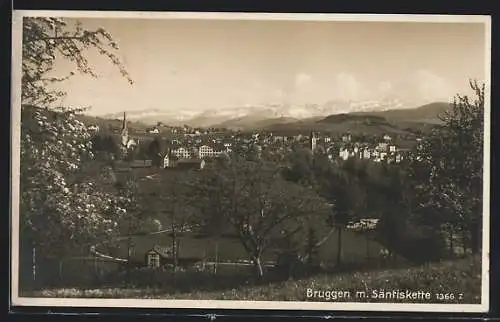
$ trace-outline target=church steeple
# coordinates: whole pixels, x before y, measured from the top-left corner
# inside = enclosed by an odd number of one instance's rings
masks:
[[[314,132],[312,131],[311,130],[309,138],[310,148],[311,152],[314,153],[316,149],[317,145],[317,139]]]
[[[122,146],[126,147],[128,143],[129,140],[128,135],[128,129],[126,117],[126,112],[124,112],[123,115],[123,121],[122,125],[121,138]]]

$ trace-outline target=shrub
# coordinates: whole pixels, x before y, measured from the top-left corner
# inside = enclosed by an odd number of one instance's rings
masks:
[[[411,263],[420,264],[433,261],[437,261],[443,259],[446,253],[446,243],[441,233],[435,231],[429,228],[407,228],[404,234],[401,234],[401,239],[396,246],[395,250],[398,254],[406,259]]]

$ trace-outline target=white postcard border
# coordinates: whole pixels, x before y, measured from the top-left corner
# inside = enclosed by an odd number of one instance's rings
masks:
[[[58,11],[14,10],[12,17],[12,91],[11,122],[12,126],[11,151],[11,243],[11,306],[36,306],[45,307],[52,306],[69,307],[168,308],[230,309],[298,310],[384,311],[411,312],[487,312],[489,308],[490,198],[490,183],[491,79],[491,17],[486,15],[422,15],[400,14],[339,14],[261,13],[169,12],[100,11]],[[483,199],[483,243],[482,266],[482,295],[480,304],[428,304],[396,303],[361,303],[278,301],[185,300],[138,299],[54,298],[42,298],[20,297],[18,293],[19,227],[20,128],[22,35],[22,18],[29,16],[84,18],[147,19],[259,20],[292,21],[341,21],[364,22],[409,22],[432,23],[481,23],[485,25],[486,48],[485,69],[485,82],[486,86],[485,97]]]

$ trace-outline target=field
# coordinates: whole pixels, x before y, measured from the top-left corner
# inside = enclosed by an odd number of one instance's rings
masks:
[[[179,257],[196,257],[210,261],[215,260],[217,255],[219,261],[225,262],[247,260],[248,256],[238,240],[234,238],[224,237],[217,243],[213,239],[197,238],[192,235],[187,234],[180,238]],[[377,257],[382,247],[379,243],[370,239],[368,243],[364,235],[350,231],[345,231],[342,236],[342,254],[344,262],[357,263],[366,261],[367,257]],[[168,248],[171,244],[171,238],[169,232],[164,233],[133,237],[134,249],[133,256],[136,261],[144,261],[145,254],[156,245]],[[326,262],[330,262],[335,260],[338,243],[336,231],[332,231],[325,243],[319,249],[318,255],[321,261]],[[123,240],[115,256],[125,258],[127,251],[128,241]],[[269,251],[264,257],[264,261],[271,261],[275,260],[275,255],[273,251]],[[328,236],[329,231],[325,230],[322,236]]]
[[[233,279],[230,285],[237,285],[253,273],[251,265],[241,267],[241,263],[249,260],[248,255],[236,238],[224,237],[217,242],[213,239],[197,238],[191,234],[184,234],[180,239],[179,256],[180,262],[193,259],[199,263],[205,263],[212,266],[217,262],[218,279]],[[63,260],[51,261],[44,265],[44,269],[38,271],[37,276],[39,280],[51,280],[57,285],[71,287],[75,285],[91,285],[98,274],[100,283],[122,284],[125,278],[115,278],[117,273],[123,270],[123,265],[115,262],[91,257],[71,257]],[[342,237],[342,258],[344,266],[353,268],[376,265],[382,246],[372,239],[367,240],[365,235],[350,231],[344,231]],[[168,232],[132,237],[133,245],[130,260],[136,265],[140,267],[146,266],[146,253],[155,246],[166,247],[171,246],[171,238]],[[324,267],[335,267],[338,241],[336,231],[324,234],[329,238],[319,247],[317,258]],[[111,251],[103,247],[98,249],[101,253],[126,260],[128,251],[128,239],[124,238],[118,244],[118,248]],[[274,265],[276,259],[276,251],[272,250],[264,254],[263,258],[264,264]],[[30,264],[30,258],[27,258],[26,266]],[[107,281],[109,276],[113,276],[112,281]],[[230,263],[240,263],[234,266]],[[187,286],[194,286],[189,282]]]
[[[338,274],[324,274],[294,281],[290,280],[262,285],[249,285],[226,289],[205,291],[196,291],[184,293],[171,293],[159,288],[110,288],[88,289],[48,289],[31,293],[30,296],[53,297],[115,298],[179,299],[206,300],[251,300],[256,301],[263,300],[286,301],[337,301],[404,302],[404,300],[375,298],[370,296],[375,291],[391,292],[397,290],[404,292],[429,292],[432,298],[428,300],[424,300],[420,302],[447,303],[479,303],[481,295],[481,264],[479,258],[466,258],[450,261],[446,261],[408,268]],[[308,288],[312,291],[328,291],[331,293],[319,293],[315,300],[307,296]],[[337,290],[350,296],[335,299],[333,295]],[[366,297],[354,295],[361,291],[365,293]]]

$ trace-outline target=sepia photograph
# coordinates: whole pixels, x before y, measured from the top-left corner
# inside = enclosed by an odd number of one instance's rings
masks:
[[[13,11],[11,138],[11,305],[18,306],[383,311],[456,312],[488,312],[489,305],[490,111],[491,29],[489,16],[423,15],[52,11]]]

